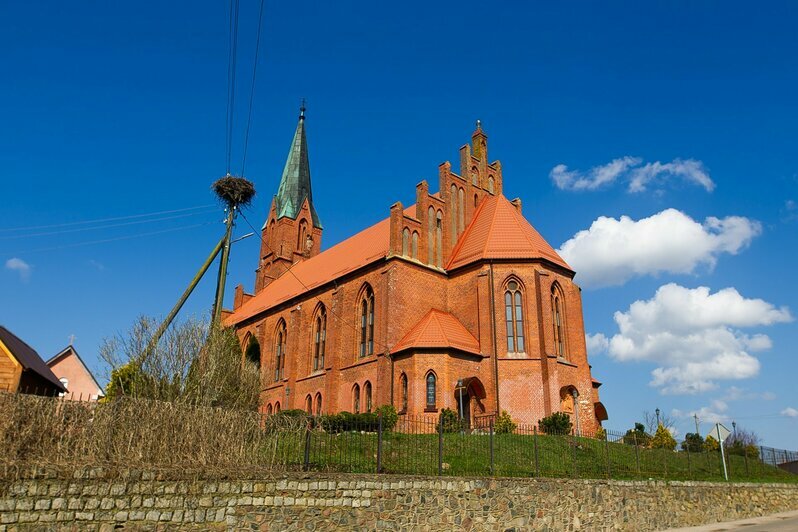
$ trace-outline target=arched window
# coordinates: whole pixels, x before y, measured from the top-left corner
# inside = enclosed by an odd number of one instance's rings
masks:
[[[404,228],[402,235],[402,256],[408,256],[409,254],[410,236],[410,232],[408,228]]]
[[[451,207],[451,224],[450,222],[451,232],[450,230],[452,245],[457,241],[458,214],[457,210],[458,206],[458,190],[456,185],[452,184],[451,187],[450,203]]]
[[[359,357],[369,356],[374,354],[374,308],[375,300],[373,291],[369,285],[366,285],[360,300],[360,334]]]
[[[254,335],[250,335],[246,343],[245,352],[245,359],[253,363],[259,368],[261,364],[261,355],[259,342],[257,340]]]
[[[307,221],[303,219],[300,223],[298,232],[297,237],[297,246],[296,248],[299,252],[304,253],[306,244],[305,244],[307,237]]]
[[[476,194],[474,194],[474,207],[476,208],[478,205],[478,195]]]
[[[400,388],[401,410],[403,412],[407,411],[408,405],[408,380],[406,374],[402,373],[400,377]]]
[[[461,187],[458,192],[458,234],[464,232],[464,191]]]
[[[275,403],[274,408],[274,413],[276,414],[280,412],[281,411],[281,407],[279,401]]]
[[[326,328],[327,322],[326,309],[324,305],[320,305],[314,325],[313,342],[313,363],[312,370],[316,371],[324,369],[324,361],[326,345]]]
[[[565,357],[564,318],[563,312],[562,293],[560,286],[556,282],[552,287],[551,299],[554,333],[555,354],[559,357]]]
[[[273,409],[272,404],[268,404],[266,408],[266,413],[267,415],[271,415],[273,413]]]
[[[364,394],[365,406],[366,412],[372,412],[372,386],[369,380],[364,385]]]
[[[281,319],[278,324],[275,336],[274,351],[274,381],[278,381],[284,377],[285,360],[286,356],[285,350],[286,342],[286,326],[285,321]]]
[[[471,170],[471,182],[473,186],[478,186],[478,171],[476,166],[473,166]]]
[[[427,262],[430,264],[435,264],[435,255],[434,251],[435,247],[435,212],[433,207],[429,207],[428,212],[428,218],[427,222],[428,232],[428,258]]]
[[[353,409],[354,413],[360,413],[360,388],[358,384],[355,384],[353,388]]]
[[[439,210],[437,213],[436,222],[436,261],[435,263],[437,267],[442,268],[442,211]]]
[[[322,414],[322,397],[320,392],[317,392],[317,393],[315,397],[315,412],[316,416],[321,416]]]
[[[507,349],[508,353],[518,353],[525,352],[523,321],[523,311],[522,296],[519,285],[517,281],[511,280],[507,285],[505,293],[505,309],[507,344]]]
[[[488,183],[488,190],[492,195],[494,192],[494,180],[493,176],[489,176]]]
[[[412,240],[411,257],[414,259],[418,260],[418,244],[419,234],[416,230],[412,234]]]
[[[313,414],[312,403],[312,397],[309,393],[306,397],[305,404],[305,408],[308,415],[312,415]]]
[[[436,377],[433,372],[429,372],[426,377],[426,409],[436,409],[436,399],[437,395],[436,384]]]

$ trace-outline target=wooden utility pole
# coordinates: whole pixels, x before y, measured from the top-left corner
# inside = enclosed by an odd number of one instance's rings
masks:
[[[219,268],[216,293],[213,310],[213,321],[214,325],[218,325],[221,321],[221,317],[227,272],[234,219],[236,208],[235,206],[229,206],[227,210],[228,212],[226,220],[226,230]]]

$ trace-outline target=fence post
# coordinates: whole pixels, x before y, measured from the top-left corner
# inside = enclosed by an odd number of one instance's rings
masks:
[[[305,471],[309,470],[309,461],[311,438],[311,431],[308,423],[306,426],[304,446],[303,468]]]
[[[693,476],[692,471],[690,452],[689,442],[685,445],[685,449],[687,454],[688,470],[689,477],[692,481]]]
[[[538,447],[537,431],[537,427],[534,427],[533,430],[534,458],[535,458],[535,476],[538,477],[540,476],[539,462]]]
[[[438,476],[442,475],[443,467],[443,461],[442,457],[443,453],[443,416],[439,416],[438,431]]]
[[[493,419],[491,419],[489,429],[489,441],[490,463],[490,474],[494,475],[495,472],[494,467],[494,424]]]
[[[381,410],[378,416],[378,429],[377,452],[377,472],[378,474],[382,472],[382,455],[383,433],[383,418]]]
[[[636,464],[637,473],[638,477],[641,476],[640,465],[640,461],[639,448],[636,436],[633,431],[633,436],[635,448]]]
[[[605,451],[607,463],[607,478],[610,479],[612,475],[611,466],[610,453],[609,446],[608,435],[605,430]]]
[[[572,456],[573,474],[574,478],[578,478],[578,474],[576,454],[576,437],[573,433],[571,436]]]
[[[745,466],[746,476],[747,478],[750,474],[749,470],[748,457],[748,448],[744,446],[743,451],[744,460]]]

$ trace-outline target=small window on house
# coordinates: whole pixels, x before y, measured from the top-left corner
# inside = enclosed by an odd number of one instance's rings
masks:
[[[274,413],[276,414],[280,412],[281,411],[281,407],[279,402],[276,402],[274,408]]]
[[[286,356],[285,350],[286,342],[286,326],[285,322],[282,318],[278,324],[275,336],[274,351],[274,382],[278,381],[284,377],[285,360]]]
[[[308,415],[312,415],[313,414],[313,410],[312,397],[309,393],[306,397],[305,404],[305,408]]]
[[[261,364],[261,355],[259,342],[257,340],[254,335],[251,335],[248,340],[245,349],[245,359],[254,364],[259,368]]]
[[[402,373],[400,380],[400,389],[401,407],[401,411],[406,412],[408,408],[408,380],[406,374]]]
[[[369,285],[366,285],[360,300],[360,332],[359,357],[363,358],[374,354],[374,310],[375,300],[373,291]]]
[[[428,232],[428,255],[427,262],[430,264],[435,264],[435,212],[433,207],[429,207],[428,212],[427,222]]]
[[[476,166],[473,166],[471,170],[471,182],[473,186],[477,186],[478,184],[478,170]]]
[[[322,414],[322,397],[320,392],[316,394],[315,399],[315,412],[316,416],[321,416]]]
[[[508,354],[516,352],[520,353],[525,352],[523,321],[523,301],[519,283],[513,280],[507,283],[505,294],[505,310],[507,345]]]
[[[562,294],[560,286],[555,283],[552,287],[552,293],[551,297],[552,301],[552,310],[554,333],[555,354],[559,357],[566,357],[564,333],[564,322],[562,298]]]
[[[458,234],[464,232],[464,191],[461,187],[458,192]]]
[[[325,306],[323,304],[319,307],[314,325],[313,342],[313,361],[312,370],[316,371],[324,369],[324,361],[326,346],[326,331],[327,319]]]
[[[458,202],[458,191],[456,185],[452,184],[451,189],[450,199],[451,221],[450,225],[451,229],[450,233],[452,245],[456,242],[457,238]]]
[[[418,245],[419,233],[415,231],[412,234],[412,242],[411,257],[414,259],[418,260]]]
[[[442,268],[442,213],[440,210],[437,212],[436,223],[436,259],[435,263],[437,267]]]
[[[272,404],[268,404],[266,408],[266,413],[267,415],[271,415],[273,413],[273,409]]]
[[[404,228],[402,235],[402,256],[409,256],[410,252],[410,247],[409,249],[410,244],[409,239],[410,241],[410,232],[408,228]]]
[[[372,384],[367,380],[364,386],[365,406],[366,412],[370,413],[372,410]]]
[[[360,388],[358,384],[355,384],[353,388],[353,409],[354,413],[360,413]]]
[[[426,378],[426,409],[436,409],[436,378],[435,373],[429,372]]]
[[[490,176],[488,180],[488,191],[492,194],[494,194],[494,180],[493,176]]]

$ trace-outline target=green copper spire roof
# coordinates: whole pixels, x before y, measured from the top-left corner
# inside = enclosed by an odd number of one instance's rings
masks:
[[[313,204],[312,197],[310,169],[307,143],[304,124],[305,120],[305,108],[303,103],[300,112],[299,120],[275,199],[275,204],[278,218],[287,217],[296,219],[306,197],[308,199],[313,225],[318,228],[322,228],[318,215]]]

